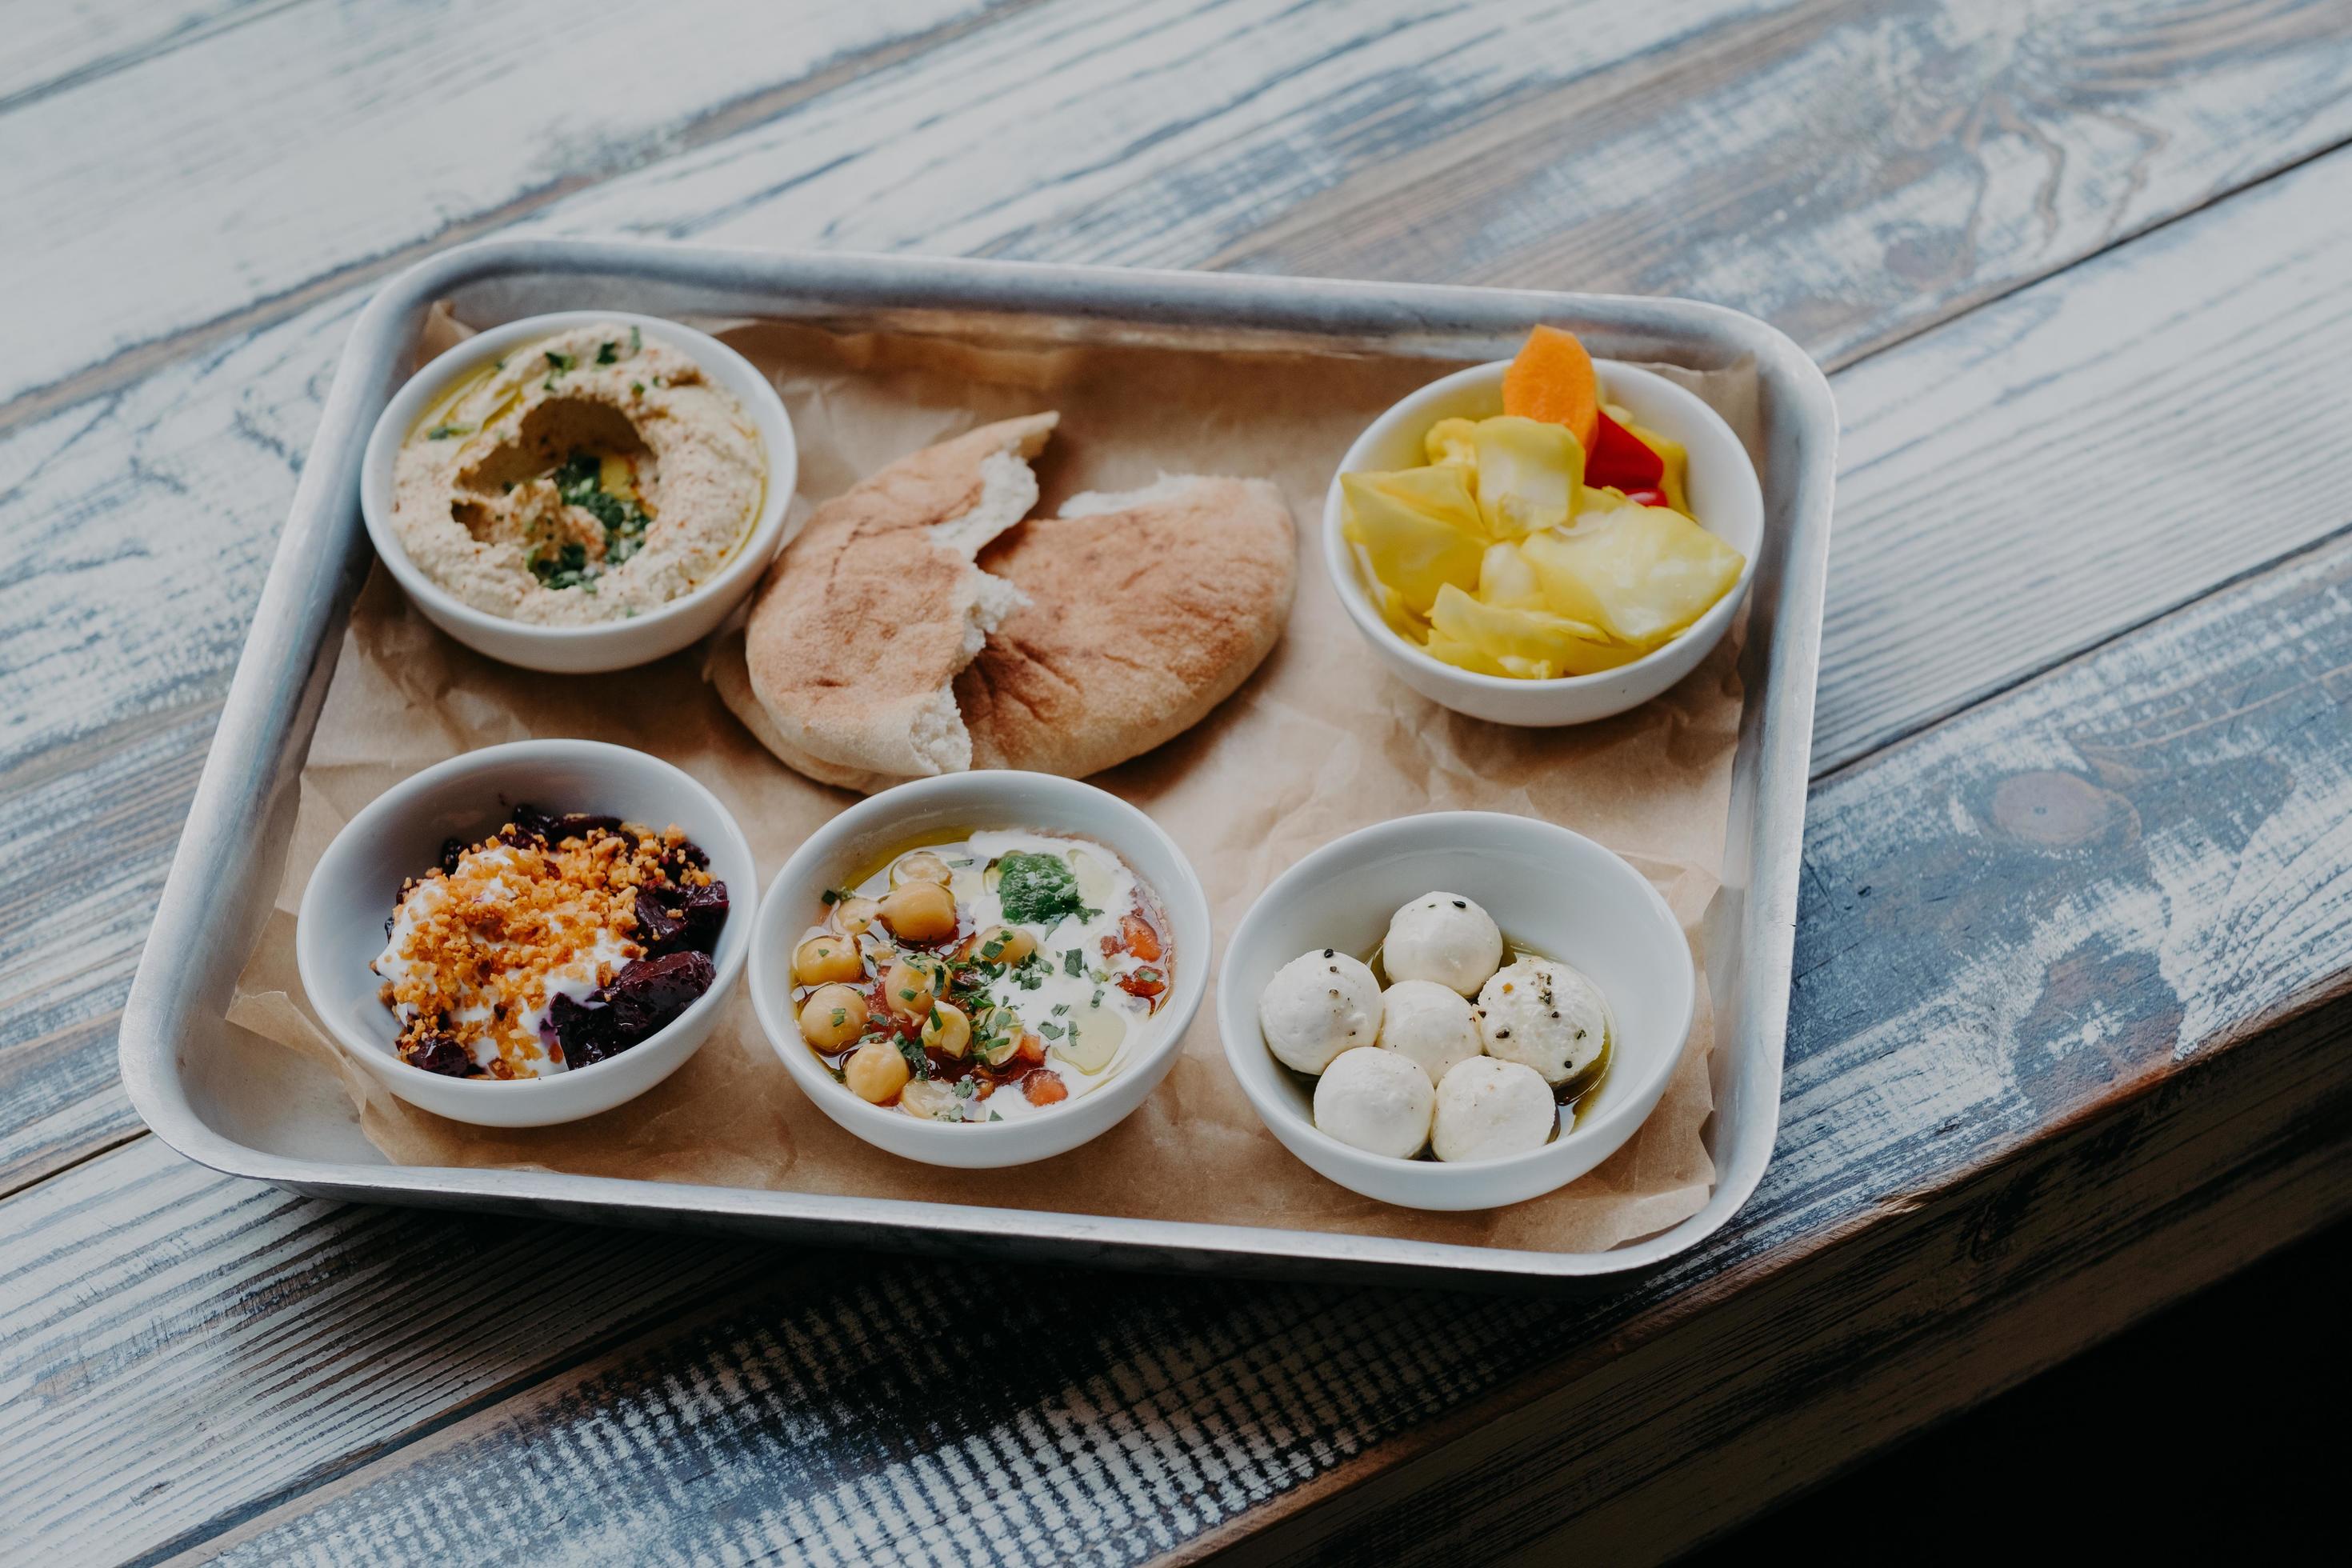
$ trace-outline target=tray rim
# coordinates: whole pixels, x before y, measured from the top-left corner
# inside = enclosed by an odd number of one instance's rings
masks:
[[[688,1226],[844,1242],[844,1228],[867,1232],[865,1244],[1111,1266],[1508,1288],[1622,1284],[1684,1255],[1724,1227],[1759,1184],[1777,1133],[1838,424],[1827,376],[1791,339],[1755,317],[1700,300],[837,252],[777,251],[635,241],[509,237],[477,241],[428,257],[386,280],[360,312],[342,352],[121,1016],[119,1065],[133,1110],[169,1148],[219,1173],[351,1200],[489,1208],[634,1226]],[[334,660],[320,657],[320,642],[341,627],[371,560],[358,521],[355,470],[376,408],[401,378],[412,325],[432,303],[466,289],[526,274],[649,279],[688,290],[822,293],[829,302],[874,308],[953,309],[1313,333],[1507,331],[1540,314],[1666,340],[1709,339],[1753,355],[1767,399],[1784,399],[1800,438],[1773,465],[1792,464],[1782,564],[1777,599],[1751,622],[1749,660],[1763,624],[1760,695],[1748,703],[1736,765],[1757,770],[1742,932],[1740,1033],[1758,1058],[1743,1068],[1744,1136],[1699,1212],[1661,1233],[1602,1252],[1545,1252],[1354,1234],[866,1198],[526,1171],[366,1164],[299,1158],[242,1144],[205,1122],[179,1077],[178,1025],[218,992],[199,965],[200,889],[221,885],[299,768]]]

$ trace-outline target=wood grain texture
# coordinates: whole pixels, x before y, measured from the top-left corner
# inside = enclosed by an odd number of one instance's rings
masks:
[[[1814,742],[1814,766],[1822,772],[2289,552],[2352,523],[2352,299],[2345,257],[2352,251],[2352,154],[2308,164],[1853,367],[1835,379],[1844,426]]]
[[[2339,5],[2189,0],[1817,1],[1742,21],[1466,117],[1438,133],[1378,145],[1379,155],[1217,253],[1213,265],[1274,271],[1694,295],[1765,316],[1833,366],[2352,137],[2352,14]],[[1107,226],[1129,216],[1117,202],[1095,215]]]
[[[2352,135],[2347,15],[2326,5],[1528,4],[1504,8],[1088,3],[824,10],[819,29],[762,52],[766,15],[678,7],[653,47],[696,51],[701,74],[609,118],[568,110],[565,82],[471,68],[466,44],[533,23],[568,61],[614,57],[617,11],[410,7],[97,0],[16,27],[40,54],[0,53],[0,184],[37,223],[0,233],[0,267],[43,305],[0,437],[0,776],[26,844],[0,878],[0,1194],[1,1429],[0,1508],[34,1546],[74,1560],[234,1545],[252,1559],[474,1555],[487,1517],[509,1553],[633,1560],[692,1545],[874,1560],[1151,1556],[1423,1455],[1437,1475],[1464,1450],[1444,1417],[1496,1427],[1493,1463],[1592,1543],[1663,1511],[1696,1534],[1748,1499],[1700,1449],[1709,1411],[1747,1409],[1785,1485],[1995,1383],[2329,1205],[2340,1103],[2289,1074],[2277,1038],[2342,1054],[2334,1023],[2264,1037],[2270,1012],[2330,988],[2346,938],[2343,549],[2329,546],[1833,778],[1814,809],[1782,1153],[1736,1230],[1651,1292],[1576,1309],[835,1262],[763,1248],[337,1208],[216,1180],[141,1141],[112,1083],[112,1021],[359,283],[424,247],[494,226],[1692,291],[1763,311],[1841,361],[2054,270],[1991,312],[1897,343],[1839,378],[1850,429],[1821,733],[1838,763],[2343,525],[2343,317],[2329,297],[2347,165],[2327,157],[2081,268],[2069,263]],[[1719,1407],[1629,1356],[1511,1425],[1528,1364],[1652,1339],[1705,1306],[1691,1366],[1740,1365]],[[2220,435],[2265,463],[2263,504],[2212,523],[2190,458]],[[971,1321],[995,1353],[954,1410],[929,1401],[952,1369],[900,1351]],[[1286,1541],[1303,1554],[1396,1550],[1403,1510],[1349,1511]],[[1958,1294],[1871,1289],[1943,1247],[1984,1265]],[[1546,1458],[1598,1400],[1633,1436],[1568,1471]],[[1986,479],[1988,464],[2074,504],[2055,542]],[[1806,1396],[1858,1358],[1927,1379]],[[1960,562],[1998,594],[1912,601]],[[968,1530],[938,1523],[975,1479],[993,1499]],[[1478,1540],[1466,1515],[1429,1515],[1432,1549]],[[2228,1095],[2174,1098],[2218,1057]],[[446,139],[484,103],[492,146]],[[2086,1154],[2052,1132],[2068,1118],[2098,1120]],[[1856,1303],[1850,1334],[1804,1300]]]
[[[888,1263],[803,1267],[785,1249],[331,1207],[190,1172],[142,1140],[0,1204],[0,1258],[45,1260],[0,1296],[1,1412],[40,1399],[43,1419],[0,1419],[0,1512],[41,1523],[37,1542],[98,1556],[234,1546],[254,1561],[394,1562],[432,1553],[458,1523],[484,1552],[597,1562],[765,1552],[825,1562],[1143,1561],[1293,1491],[1308,1500],[1495,1424],[1482,1400],[1568,1399],[1498,1450],[1572,1504],[1630,1531],[1649,1497],[1690,1501],[1673,1475],[1722,1438],[1703,1418],[1666,1419],[1699,1377],[1758,1426],[1807,1421],[1788,1478],[1835,1462],[1843,1409],[1881,1439],[2063,1351],[2071,1318],[2026,1299],[2043,1286],[2126,1315],[2194,1282],[2189,1264],[2115,1290],[2109,1258],[2189,1258],[2223,1230],[2246,1246],[2341,1211],[2352,1119],[2341,1006],[2285,1035],[2257,1026],[2344,994],[2352,930],[2352,545],[2331,546],[2217,595],[1828,781],[1812,805],[1780,1147],[1758,1194],[1727,1230],[1644,1289],[1574,1305]],[[78,1482],[151,1448],[140,1506],[68,1507]],[[603,1278],[690,1279],[614,1341]],[[446,1359],[411,1352],[405,1326],[421,1319],[462,1346],[465,1394],[445,1393]],[[158,1440],[205,1390],[208,1449],[174,1456]],[[1596,1462],[1529,1458],[1582,1423],[1595,1432]],[[1852,1244],[1853,1280],[1817,1291],[1810,1258]],[[1701,1358],[1641,1351],[1687,1323],[1709,1349]],[[205,1268],[202,1297],[151,1258],[163,1246]],[[1752,1491],[1692,1514],[1692,1529],[1724,1523]],[[2252,1041],[2270,1051],[2242,1076],[2217,1063]],[[102,1300],[118,1333],[60,1304]]]
[[[76,0],[70,5],[50,0],[9,0],[0,5],[0,36],[8,39],[8,49],[0,55],[0,114],[228,29],[289,5],[317,4],[320,0]]]
[[[0,209],[37,216],[37,237],[12,245],[11,284],[46,305],[15,331],[0,374],[0,407],[83,370],[331,277],[353,265],[453,237],[528,204],[677,152],[697,124],[850,58],[979,14],[986,0],[815,0],[785,7],[678,0],[654,12],[623,0],[539,0],[490,6],[287,6],[24,101],[0,117]]]

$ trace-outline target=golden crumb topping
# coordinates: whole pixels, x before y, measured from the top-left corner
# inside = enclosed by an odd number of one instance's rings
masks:
[[[645,953],[635,914],[638,889],[668,884],[662,856],[686,842],[675,825],[659,833],[627,825],[616,832],[599,826],[549,845],[510,825],[459,854],[451,868],[435,869],[403,885],[384,952],[371,967],[386,980],[381,995],[404,1021],[398,1049],[408,1058],[454,1041],[493,1078],[533,1077],[562,1058],[561,1047],[539,1027],[559,994],[582,1001]],[[707,885],[708,872],[687,868],[679,879],[687,885]]]

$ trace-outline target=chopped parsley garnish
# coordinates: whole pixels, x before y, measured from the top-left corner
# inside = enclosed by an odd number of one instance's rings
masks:
[[[1066,973],[1072,977],[1080,977],[1087,972],[1082,950],[1076,948],[1064,951],[1063,966]]]
[[[1038,1033],[1044,1037],[1049,1039],[1060,1039],[1066,1031],[1063,1026],[1052,1022],[1042,1022],[1038,1026]]]
[[[602,459],[594,453],[578,449],[552,475],[562,502],[585,510],[597,520],[604,531],[604,567],[616,566],[633,556],[643,545],[649,515],[638,502],[606,491],[602,481]]]
[[[608,365],[618,362],[618,345],[616,342],[607,341],[601,344],[597,353],[594,363],[600,365]]]
[[[913,1077],[919,1079],[928,1079],[931,1077],[929,1058],[919,1043],[902,1036],[894,1036],[893,1040],[909,1066]]]
[[[998,890],[1006,920],[1016,923],[1049,929],[1069,916],[1084,914],[1086,909],[1073,869],[1066,859],[1055,855],[1013,851],[1002,858]]]
[[[571,541],[551,553],[544,544],[533,544],[526,553],[526,564],[543,586],[555,591],[588,585],[593,574],[588,563],[584,545]]]
[[[631,386],[633,395],[642,397],[646,390],[645,383],[633,380]]]
[[[845,1026],[847,1018],[846,1009],[843,1007],[835,1007],[831,1014],[831,1023],[834,1027],[838,1028]]]
[[[449,423],[436,426],[425,432],[428,440],[440,440],[455,438],[473,434],[477,426],[472,425]]]
[[[550,350],[544,352],[544,356],[551,368],[551,375],[567,373],[577,366],[576,356]]]
[[[1052,970],[1040,954],[1032,951],[1013,969],[1013,978],[1023,990],[1038,990]]]

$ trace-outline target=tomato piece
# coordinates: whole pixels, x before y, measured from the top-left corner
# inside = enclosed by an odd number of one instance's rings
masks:
[[[1135,996],[1146,998],[1158,996],[1167,989],[1166,977],[1161,971],[1145,965],[1120,976],[1117,983],[1121,989]]]
[[[1139,915],[1131,913],[1121,917],[1120,934],[1127,951],[1147,963],[1161,958],[1162,950],[1159,936],[1150,924]]]
[[[1664,476],[1664,458],[1603,412],[1599,413],[1595,439],[1587,460],[1584,483],[1596,488],[1615,488],[1627,492],[1660,487]]]
[[[1068,1099],[1068,1088],[1056,1073],[1050,1071],[1037,1071],[1022,1079],[1024,1093],[1031,1104],[1043,1107]]]

